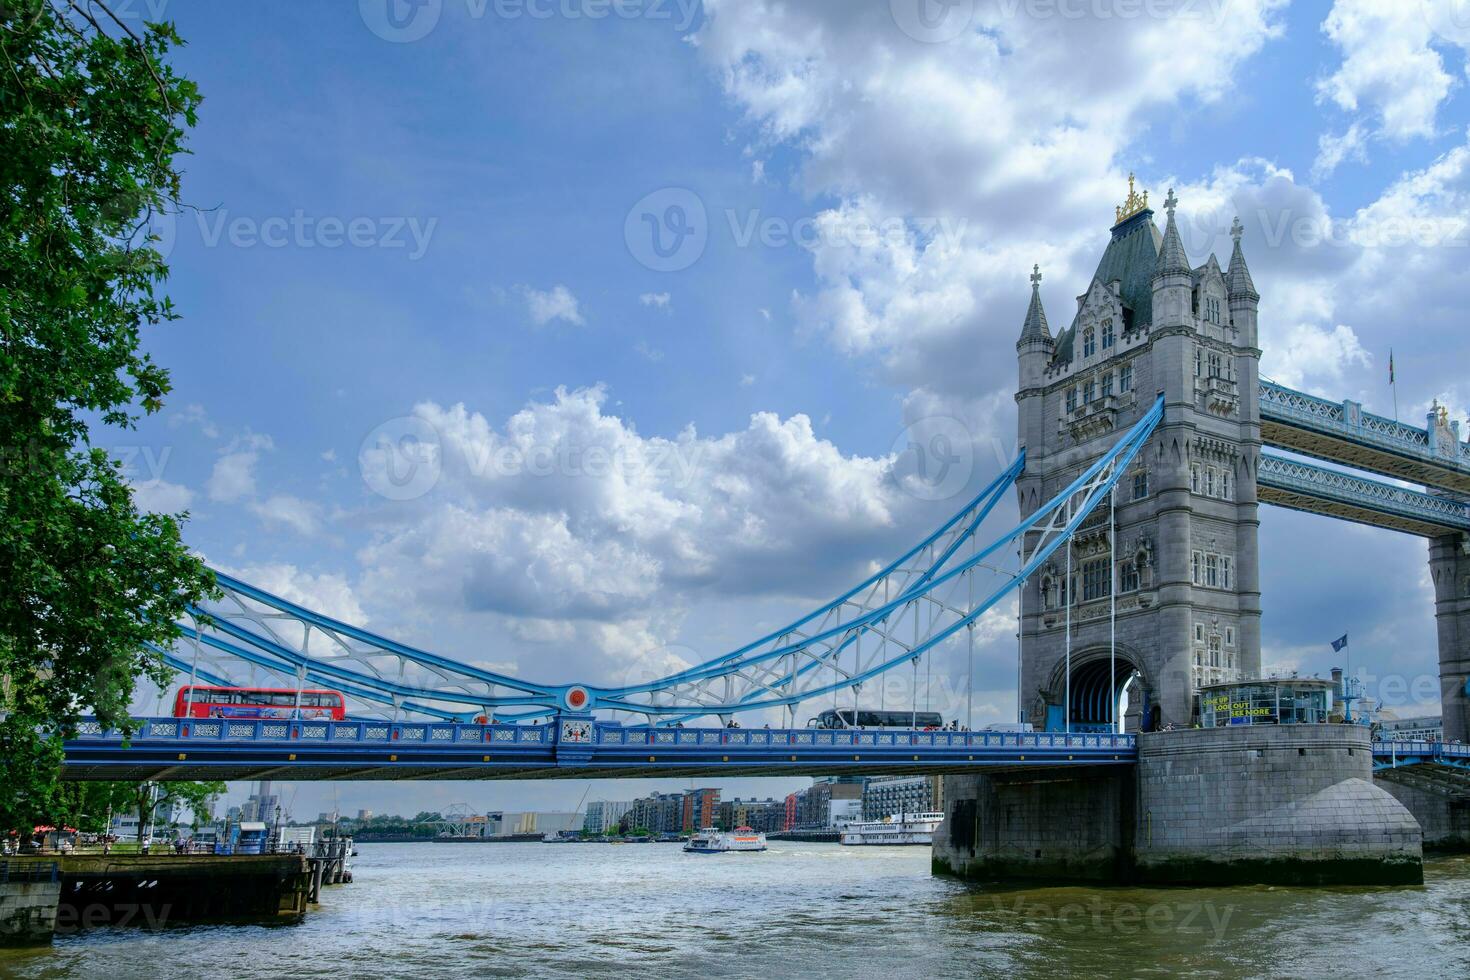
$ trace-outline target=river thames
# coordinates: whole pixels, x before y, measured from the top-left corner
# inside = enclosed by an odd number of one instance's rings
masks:
[[[1212,890],[1103,888],[988,889],[930,876],[928,848],[862,848],[774,842],[766,854],[685,855],[677,845],[361,844],[353,885],[326,890],[323,903],[298,926],[103,930],[59,937],[49,951],[0,951],[0,976],[24,978],[254,976],[368,977],[807,976],[888,977],[1308,977],[1361,975],[1446,978],[1470,976],[1470,857],[1440,857],[1426,863],[1426,886],[1359,890],[1251,887]]]

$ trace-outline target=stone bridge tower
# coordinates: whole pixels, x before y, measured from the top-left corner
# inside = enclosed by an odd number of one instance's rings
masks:
[[[1100,457],[1163,394],[1165,418],[1116,490],[1116,531],[1110,535],[1109,507],[1099,506],[1072,542],[1069,577],[1066,546],[1022,590],[1022,705],[1024,719],[1039,728],[1080,730],[1105,728],[1115,715],[1109,692],[1127,689],[1129,724],[1146,728],[1191,725],[1199,685],[1254,676],[1260,671],[1260,609],[1256,472],[1261,445],[1258,393],[1258,296],[1242,253],[1238,220],[1229,265],[1223,272],[1214,255],[1192,268],[1180,238],[1170,190],[1164,233],[1130,177],[1130,196],[1120,208],[1096,271],[1080,296],[1070,326],[1053,337],[1039,295],[1040,271],[1033,270],[1031,299],[1019,341],[1018,429],[1027,464],[1018,485],[1021,514],[1029,515]],[[1116,582],[1116,673],[1109,667],[1113,614],[1110,598]]]

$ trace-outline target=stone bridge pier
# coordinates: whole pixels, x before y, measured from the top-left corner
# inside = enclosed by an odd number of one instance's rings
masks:
[[[1360,725],[1243,725],[1140,734],[1137,770],[1101,770],[946,778],[946,821],[934,838],[934,872],[979,880],[1054,880],[1209,885],[1260,883],[1303,884],[1413,884],[1422,882],[1423,835],[1415,817],[1393,796],[1373,783],[1370,733]]]
[[[1470,700],[1466,694],[1466,685],[1470,678],[1470,555],[1467,551],[1467,539],[1462,534],[1431,539],[1429,546],[1430,569],[1434,588],[1441,687],[1442,717],[1445,741],[1470,741]]]

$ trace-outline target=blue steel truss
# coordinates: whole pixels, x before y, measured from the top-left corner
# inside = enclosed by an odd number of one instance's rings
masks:
[[[1265,444],[1419,484],[1459,492],[1470,492],[1470,445],[1458,439],[1456,431],[1438,426],[1421,428],[1364,411],[1359,403],[1351,401],[1335,402],[1264,380],[1259,383],[1259,403],[1263,437]]]
[[[891,670],[918,662],[969,628],[1043,565],[1109,494],[1164,416],[1161,397],[1132,429],[1051,500],[999,538],[982,545],[977,531],[1022,474],[1024,454],[931,535],[869,579],[783,628],[717,658],[649,682],[619,686],[537,683],[424,651],[313,611],[225,574],[216,573],[225,598],[194,609],[178,648],[159,652],[177,673],[208,683],[282,687],[330,686],[351,696],[355,713],[424,717],[463,722],[482,717],[499,721],[524,721],[564,714],[624,713],[665,725],[713,715],[725,720],[740,712],[783,711],[792,728],[803,702],[828,702],[844,692],[856,700],[863,684]],[[1003,567],[1018,553],[1022,558],[1014,568]]]
[[[1470,531],[1470,505],[1457,499],[1417,491],[1263,452],[1257,477],[1259,499],[1281,506],[1430,537]]]

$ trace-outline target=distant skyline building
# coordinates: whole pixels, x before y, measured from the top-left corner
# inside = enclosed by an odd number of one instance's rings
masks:
[[[720,790],[716,788],[700,788],[691,790],[683,795],[680,831],[693,832],[714,825],[717,810],[720,800]]]
[[[763,800],[742,800],[738,798],[719,802],[716,824],[725,829],[748,826],[755,830],[766,833],[778,832],[784,829],[785,801],[771,798]]]
[[[854,809],[853,802],[860,806],[864,791],[863,777],[814,777],[813,786],[787,796],[784,806],[783,830],[831,830]]]
[[[1380,714],[1378,722],[1379,737],[1385,740],[1400,741],[1443,741],[1443,727],[1441,715],[1418,716],[1405,718],[1396,718],[1385,712]]]
[[[258,781],[256,792],[248,796],[242,808],[241,819],[245,821],[254,821],[270,823],[275,820],[276,810],[280,805],[280,797],[273,792],[271,780]]]
[[[594,801],[589,803],[584,818],[582,828],[586,833],[599,834],[618,829],[620,819],[634,807],[632,801]]]
[[[943,776],[899,776],[872,777],[867,780],[862,796],[862,817],[868,820],[877,820],[904,813],[941,812],[943,807]]]

